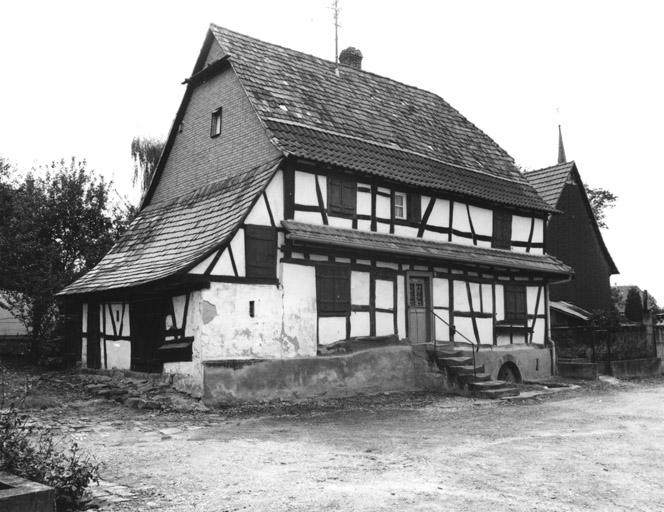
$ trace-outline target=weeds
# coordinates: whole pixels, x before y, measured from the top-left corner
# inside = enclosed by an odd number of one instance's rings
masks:
[[[99,464],[80,453],[78,445],[74,442],[67,448],[60,448],[51,433],[39,431],[35,426],[28,424],[28,416],[21,414],[13,407],[0,413],[0,471],[5,471],[54,488],[56,493],[56,506],[58,512],[75,510],[81,497],[90,483],[99,481]]]

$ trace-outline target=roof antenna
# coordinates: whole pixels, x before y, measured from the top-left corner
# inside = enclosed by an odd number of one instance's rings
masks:
[[[333,0],[330,7],[333,11],[333,15],[335,30],[335,75],[339,77],[339,71],[338,48],[338,32],[339,24],[338,22],[339,14],[341,10],[338,5],[338,0]]]

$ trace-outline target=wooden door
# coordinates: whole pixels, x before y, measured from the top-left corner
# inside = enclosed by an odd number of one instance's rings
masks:
[[[87,331],[87,368],[100,369],[101,367],[100,329],[100,314],[99,303],[89,303],[88,306]]]
[[[429,293],[430,288],[429,285],[430,281],[428,277],[422,276],[408,276],[407,302],[408,308],[408,336],[411,343],[424,343],[431,340],[431,321]]]
[[[165,326],[167,299],[154,299],[134,302],[130,303],[131,351],[131,367],[132,371],[149,372],[162,372],[163,364],[158,352],[159,347],[164,343],[165,335]]]

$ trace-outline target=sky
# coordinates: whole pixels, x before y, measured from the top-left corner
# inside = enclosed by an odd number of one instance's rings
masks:
[[[660,261],[660,198],[664,192],[664,170],[660,154],[664,139],[663,3],[655,0],[608,1],[426,0],[340,0],[339,50],[353,45],[364,53],[363,69],[438,94],[503,147],[526,170],[557,164],[558,127],[561,123],[567,158],[576,162],[584,183],[609,190],[619,197],[615,207],[608,213],[603,238],[621,274],[612,277],[611,284],[636,285],[647,290],[664,306],[664,277]],[[191,74],[210,22],[263,40],[332,60],[336,45],[330,0],[200,0],[30,1],[0,1],[0,155],[24,169],[64,158],[86,159],[88,167],[112,180],[119,193],[135,201],[138,193],[131,188],[130,140],[136,135],[166,137],[184,92],[183,80]]]

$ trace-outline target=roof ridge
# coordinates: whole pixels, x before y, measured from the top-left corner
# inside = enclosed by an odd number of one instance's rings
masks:
[[[457,168],[489,176],[509,182],[528,183],[525,177],[519,175],[520,180],[515,177],[491,173],[483,170],[459,165],[403,148],[397,145],[386,144],[322,128],[316,127],[306,124],[288,120],[283,120],[266,116],[265,120],[275,123],[301,127],[319,132],[333,135],[352,140],[358,141],[392,150],[414,155],[431,161]]]
[[[574,160],[573,160],[566,162],[557,164],[550,166],[538,169],[531,170],[529,171],[525,171],[525,174],[531,174],[538,173],[550,170],[556,168],[563,168],[568,166],[571,167],[576,165]]]

